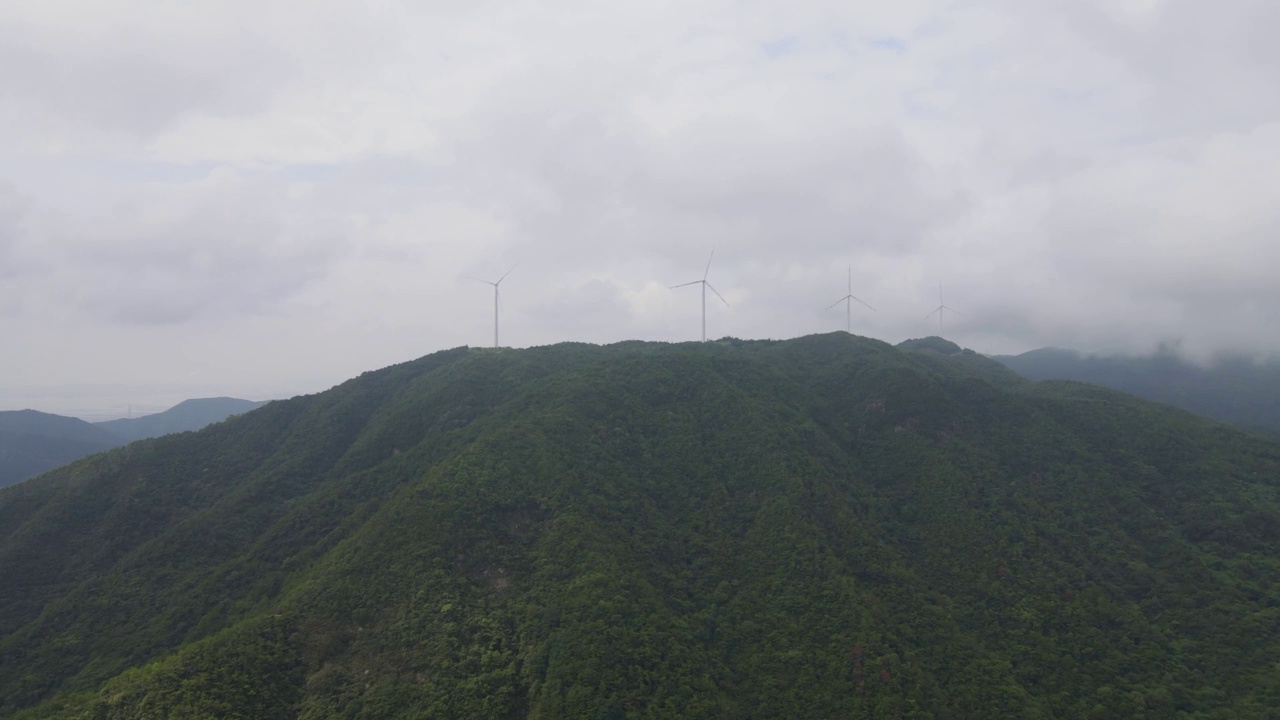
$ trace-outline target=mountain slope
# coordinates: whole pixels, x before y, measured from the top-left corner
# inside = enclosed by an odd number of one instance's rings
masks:
[[[52,468],[61,466],[86,455],[118,446],[122,441],[111,433],[79,419],[27,410],[17,411],[0,411],[0,487],[19,482]]]
[[[187,399],[167,411],[141,417],[89,423],[79,419],[27,410],[21,411],[0,411],[0,487],[19,482],[86,456],[140,439],[199,429],[261,406],[266,403],[230,398]]]
[[[1258,363],[1242,358],[1223,359],[1207,367],[1196,366],[1166,352],[1146,357],[1091,356],[1068,350],[1044,348],[1013,356],[996,356],[992,358],[1030,379],[1074,380],[1099,385],[1147,399],[1172,405],[1224,422],[1233,424],[1280,438],[1280,361]]]
[[[200,429],[208,425],[222,421],[231,416],[244,413],[262,406],[264,402],[225,397],[188,399],[165,411],[136,418],[123,418],[95,423],[100,427],[129,441]]]
[[[1160,717],[1263,717],[1280,703],[1280,587],[1280,446],[1176,411],[1082,384],[1021,382],[969,355],[905,348],[839,334],[777,343],[563,345],[519,351],[453,350],[364,375],[323,394],[279,402],[200,432],[141,441],[0,493],[0,711],[0,716],[47,702],[23,717],[905,717],[993,718]]]

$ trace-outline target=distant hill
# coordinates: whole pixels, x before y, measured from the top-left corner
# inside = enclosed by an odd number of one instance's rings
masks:
[[[138,418],[89,423],[79,419],[29,410],[15,411],[0,411],[0,487],[22,481],[94,453],[120,446],[135,440],[178,432],[200,429],[208,425],[259,407],[265,403],[229,398],[188,399],[167,411]]]
[[[931,339],[901,346],[836,333],[778,342],[563,344],[524,350],[456,349],[364,374],[321,394],[280,401],[201,431],[139,441],[0,491],[0,717],[32,718],[912,718],[1051,720],[1065,718],[1276,718],[1280,690],[1280,443],[1170,407],[1082,383],[1023,380],[987,358]]]
[[[136,418],[125,418],[94,423],[98,426],[128,441],[199,429],[232,416],[261,407],[266,403],[226,397],[189,399],[165,411]]]
[[[1206,367],[1191,364],[1168,352],[1136,357],[1087,355],[1070,350],[1045,348],[1013,356],[995,356],[991,358],[1032,380],[1053,379],[1087,382],[1178,407],[1221,421],[1274,436],[1280,437],[1280,361],[1258,362],[1240,358],[1224,359]]]
[[[122,445],[123,441],[111,432],[79,419],[29,410],[15,411],[0,411],[0,487],[15,483],[88,455]]]

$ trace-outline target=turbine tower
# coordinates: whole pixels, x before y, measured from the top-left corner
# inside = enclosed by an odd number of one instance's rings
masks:
[[[499,287],[501,282],[515,269],[514,265],[496,281],[489,281],[471,276],[465,276],[469,279],[475,280],[493,286],[494,290],[494,348],[499,347]]]
[[[712,260],[714,256],[714,247],[710,256],[702,279],[689,282],[670,287],[673,289],[690,285],[698,284],[702,284],[702,341],[706,342],[706,291],[709,287],[712,292],[728,306],[727,300],[724,299],[707,280]]]
[[[941,337],[943,330],[943,319],[944,311],[950,311],[959,315],[964,315],[959,311],[945,305],[942,294],[942,286],[939,282],[939,295],[940,305],[925,317],[926,320],[937,312],[939,319],[939,332]]]
[[[848,294],[826,308],[829,310],[842,302],[846,302],[847,329],[847,333],[851,334],[851,305],[852,301],[856,301],[874,311],[876,310],[868,304],[851,294],[851,264],[848,269]]]

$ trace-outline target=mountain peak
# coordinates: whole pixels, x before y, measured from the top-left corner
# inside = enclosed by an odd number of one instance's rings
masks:
[[[919,351],[931,351],[943,355],[952,355],[962,353],[963,349],[953,342],[937,336],[931,336],[923,338],[906,340],[896,346],[900,350]]]
[[[1266,717],[1280,637],[1257,631],[1277,599],[1265,581],[1278,566],[1280,446],[1166,407],[1070,384],[1007,382],[986,358],[931,342],[903,349],[865,338],[833,334],[785,341],[551,346],[495,352],[446,351],[362,375],[322,393],[277,402],[202,430],[146,440],[0,492],[0,717],[32,709],[37,717],[430,715],[440,717],[879,717],[1018,718],[1089,717],[1110,696],[1152,715]]]

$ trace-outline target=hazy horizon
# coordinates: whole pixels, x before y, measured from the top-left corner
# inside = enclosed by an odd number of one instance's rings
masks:
[[[254,401],[267,401],[322,392],[356,376],[358,372],[350,376],[270,388],[248,385],[214,384],[198,387],[136,385],[136,386],[87,384],[22,388],[0,385],[0,411],[32,409],[37,411],[75,417],[91,422],[96,422],[158,413],[170,409],[185,400],[201,398],[228,397]],[[1225,360],[1251,359],[1256,362],[1280,363],[1278,357],[1260,358],[1228,354],[1205,358],[1185,357],[1176,345],[1165,344],[1142,353],[1130,353],[1045,346],[1024,351],[1004,353],[986,352],[970,348],[987,356],[1016,355],[1033,350],[1063,350],[1094,357],[1122,357],[1141,358],[1159,356],[1172,356],[1202,367],[1210,367]],[[392,361],[389,365],[410,361],[418,358],[405,358]],[[378,370],[385,366],[364,369],[359,372]],[[896,344],[913,338],[905,338],[889,344]],[[928,332],[918,338],[930,337]],[[489,347],[484,345],[474,345],[470,347]]]
[[[714,246],[710,280],[729,304],[707,303],[708,337],[784,338],[845,329],[846,269],[851,266],[853,294],[877,309],[854,308],[852,332],[893,342],[936,334],[939,284],[950,308],[943,336],[982,353],[1015,353],[1048,346],[1139,355],[1167,344],[1196,362],[1227,352],[1267,358],[1280,351],[1280,200],[1270,182],[1280,164],[1280,48],[1266,31],[1280,25],[1280,5],[1254,0],[1208,4],[1179,0],[978,0],[974,2],[621,2],[605,6],[309,2],[180,4],[148,0],[51,0],[0,7],[0,370],[3,408],[50,387],[145,388],[142,397],[102,390],[110,410],[208,394],[249,397],[317,391],[363,372],[456,346],[492,344],[493,289],[466,276],[492,279],[519,263],[502,286],[502,344],[520,348],[563,341],[694,340],[700,336],[699,289],[669,287],[699,279]],[[39,401],[77,404],[58,389]]]
[[[224,397],[255,401],[275,400],[321,391],[328,387],[303,391],[274,393],[250,392],[234,394],[196,390],[190,393],[172,389],[139,387],[70,385],[19,389],[0,386],[0,411],[31,410],[77,418],[93,423],[131,417],[135,418],[167,411],[185,400]]]

